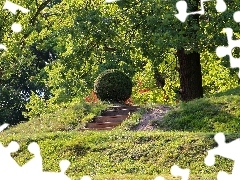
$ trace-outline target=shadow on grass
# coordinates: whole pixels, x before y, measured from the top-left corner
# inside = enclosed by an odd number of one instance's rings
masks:
[[[211,96],[214,97],[229,96],[232,95],[240,95],[240,87],[236,87],[238,88],[234,88],[223,92],[217,93]]]

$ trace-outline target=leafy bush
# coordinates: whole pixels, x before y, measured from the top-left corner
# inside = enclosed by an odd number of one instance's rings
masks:
[[[110,69],[105,71],[99,75],[94,84],[94,91],[99,99],[103,101],[118,102],[123,102],[130,98],[132,91],[132,84],[131,80],[127,75],[120,71],[114,69]]]
[[[28,104],[29,111],[24,114],[29,117],[30,121],[18,125],[18,126],[14,127],[14,131],[17,133],[21,131],[21,132],[25,131],[22,129],[27,129],[26,133],[43,132],[66,131],[77,129],[84,127],[94,116],[100,115],[101,111],[106,109],[110,104],[105,102],[97,102],[93,103],[91,102],[87,102],[82,98],[74,98],[71,102],[58,104],[47,104],[47,101],[40,99],[36,99],[39,97],[35,96],[35,98],[31,104]]]

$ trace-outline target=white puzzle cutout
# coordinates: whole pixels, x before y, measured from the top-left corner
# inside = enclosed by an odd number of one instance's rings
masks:
[[[235,22],[239,23],[240,21],[240,11],[236,11],[233,16]]]
[[[105,0],[106,3],[113,3],[118,1],[120,0]]]
[[[69,166],[70,166],[70,162],[68,160],[64,160],[60,161],[59,165],[61,171],[59,172],[47,172],[43,171],[41,153],[39,145],[35,142],[31,142],[28,146],[28,151],[34,155],[34,157],[25,164],[21,166],[12,158],[11,153],[17,152],[20,148],[19,144],[15,141],[11,141],[7,147],[4,147],[1,142],[0,145],[0,179],[7,180],[11,180],[15,179],[22,180],[51,180],[55,179],[60,180],[71,180],[65,173]],[[0,126],[0,132],[2,131],[10,125],[6,123]],[[80,179],[83,180],[91,180],[91,176],[84,176]]]
[[[187,1],[181,0],[176,3],[176,7],[178,11],[178,12],[179,13],[174,16],[179,19],[181,22],[185,22],[188,16],[191,15],[198,14],[203,15],[205,13],[204,6],[204,2],[212,1],[210,0],[201,0],[200,2],[201,6],[201,10],[195,12],[191,12],[187,13],[188,6],[186,2]],[[225,0],[217,0],[216,6],[215,7],[217,11],[218,12],[222,12],[226,11],[227,7],[225,2],[223,1]]]
[[[3,10],[7,10],[14,14],[14,15],[16,14],[18,10],[22,12],[23,13],[27,13],[31,10],[29,10],[23,7],[9,1],[6,1],[3,7]],[[22,27],[20,23],[16,23],[16,22],[12,24],[11,29],[14,33],[18,33],[22,31]],[[7,48],[4,44],[3,44],[0,43],[0,50],[5,50],[6,52]]]
[[[23,13],[27,13],[31,10],[25,8],[21,6],[11,2],[7,0],[6,1],[4,5],[3,9],[10,10],[8,11],[12,12],[15,16],[18,10],[22,12]]]
[[[183,169],[176,165],[173,165],[170,170],[172,176],[175,177],[181,177],[181,180],[188,180],[189,178],[190,173],[190,169]],[[165,178],[161,176],[157,176],[154,180],[165,180]]]
[[[220,171],[217,176],[217,179],[220,180],[239,180],[240,176],[240,155],[239,151],[240,149],[240,138],[228,143],[225,142],[225,135],[222,133],[217,133],[214,137],[215,141],[218,143],[218,147],[215,148],[208,151],[208,154],[206,158],[205,159],[205,164],[208,166],[213,166],[215,163],[215,156],[218,155],[220,156],[234,161],[232,172],[232,174],[229,174],[223,171]]]
[[[223,31],[224,32],[227,34],[228,44],[228,46],[227,47],[223,46],[220,46],[216,48],[216,55],[220,58],[221,58],[227,55],[229,56],[230,64],[231,68],[240,68],[240,58],[237,58],[233,57],[232,52],[234,48],[239,47],[240,49],[240,40],[234,40],[232,39],[233,35],[233,30],[230,28],[224,28]],[[238,74],[238,75],[240,79],[240,70]]]
[[[227,55],[229,56],[230,63],[230,67],[233,68],[239,68],[239,72],[238,75],[240,79],[240,58],[237,58],[233,57],[232,53],[234,48],[240,48],[240,40],[234,40],[232,39],[233,35],[233,30],[230,28],[224,28],[223,30],[227,35],[228,42],[228,46],[227,47],[223,46],[220,46],[216,48],[216,55],[220,58],[221,58]],[[202,14],[206,13],[204,11],[203,3],[211,0],[201,0],[201,10],[199,11],[188,13],[187,12],[187,5],[186,1],[182,0],[176,3],[176,7],[178,11],[178,14],[174,15],[182,22],[185,22],[187,17],[187,16],[195,14]],[[217,11],[219,12],[223,12],[226,11],[227,7],[225,2],[223,1],[225,0],[217,0],[216,6],[215,6]],[[235,22],[240,23],[240,11],[236,11],[233,15],[233,18]]]

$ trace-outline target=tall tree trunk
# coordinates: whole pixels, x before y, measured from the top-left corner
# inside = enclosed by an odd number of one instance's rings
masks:
[[[197,98],[201,98],[203,97],[202,78],[201,69],[200,58],[200,54],[196,52],[191,53],[189,54],[185,54],[184,49],[181,49],[177,50],[177,55],[179,62],[179,71],[180,81],[180,85],[181,91],[180,89],[181,100],[184,101],[189,101]]]
[[[188,54],[186,54],[184,48],[181,48],[177,50],[177,55],[179,63],[179,67],[180,85],[180,90],[181,100],[184,101],[189,101],[197,98],[201,98],[203,97],[202,78],[201,69],[200,58],[200,54],[197,52],[192,52]],[[188,19],[189,27],[195,23],[199,26],[199,15],[197,14],[192,16]],[[190,10],[191,11],[198,11],[198,6],[200,2],[199,0],[193,0],[195,1],[193,5]],[[198,32],[193,32],[193,34],[195,33],[196,34]],[[197,43],[197,38],[195,42]]]

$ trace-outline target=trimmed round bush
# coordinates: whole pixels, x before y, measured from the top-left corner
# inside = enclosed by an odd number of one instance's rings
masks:
[[[121,103],[125,101],[129,98],[130,98],[132,91],[132,82],[130,78],[127,75],[120,71],[115,69],[109,69],[100,74],[96,80],[94,84],[94,91],[99,99],[103,101],[117,102]]]

